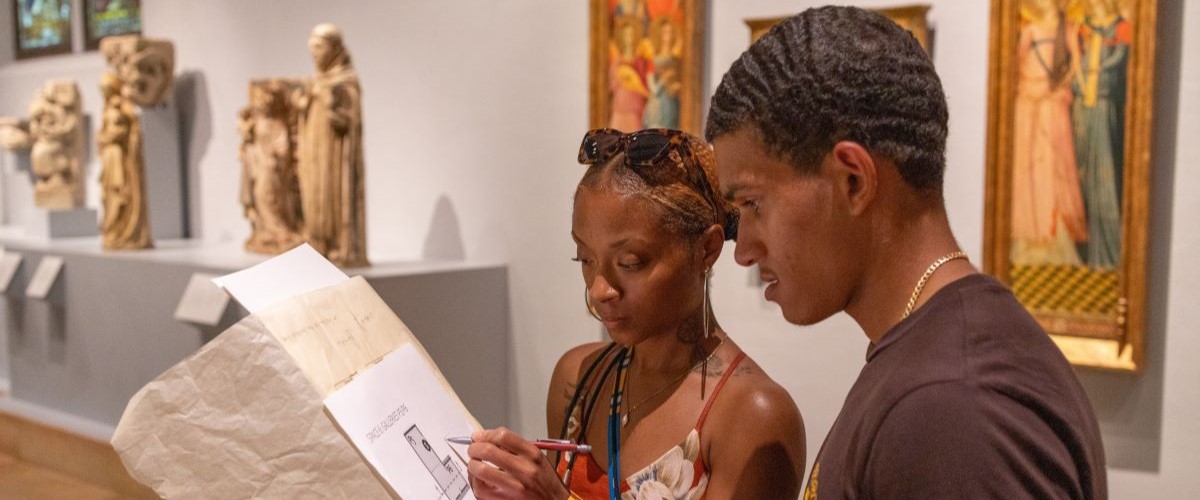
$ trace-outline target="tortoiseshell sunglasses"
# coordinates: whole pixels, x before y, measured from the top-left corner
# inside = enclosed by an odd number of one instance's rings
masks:
[[[685,151],[683,147],[684,133],[678,130],[668,129],[646,129],[626,134],[614,129],[606,128],[588,131],[584,137],[578,153],[578,163],[586,165],[602,164],[619,152],[625,151],[625,166],[652,166],[659,160],[674,146]]]

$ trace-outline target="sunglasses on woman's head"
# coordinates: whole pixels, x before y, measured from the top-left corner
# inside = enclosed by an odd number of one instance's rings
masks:
[[[604,163],[621,151],[625,152],[624,164],[628,166],[652,166],[667,153],[671,145],[682,146],[684,136],[681,131],[670,129],[646,129],[626,134],[614,129],[605,128],[588,131],[584,137],[578,155],[578,163],[586,165],[592,165]]]

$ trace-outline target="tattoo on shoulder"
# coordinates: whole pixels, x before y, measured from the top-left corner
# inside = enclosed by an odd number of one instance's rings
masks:
[[[719,377],[724,376],[728,368],[728,363],[715,357],[714,359],[709,361],[707,370],[705,374],[709,377]],[[741,375],[753,373],[754,368],[745,364],[740,364],[731,375],[735,377]],[[697,367],[695,371],[699,371],[702,367]]]
[[[572,411],[570,402],[573,397],[576,390],[577,384],[573,382],[566,382],[563,393],[564,401],[563,411],[564,417],[568,417]]]

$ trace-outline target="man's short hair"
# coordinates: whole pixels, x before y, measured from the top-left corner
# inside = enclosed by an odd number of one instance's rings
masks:
[[[825,7],[809,9],[775,26],[738,58],[723,78],[712,99],[706,127],[707,140],[751,126],[772,154],[793,164],[800,172],[814,172],[822,159],[838,141],[849,140],[860,144],[872,153],[893,160],[905,182],[918,191],[941,193],[944,172],[948,114],[943,88],[930,58],[913,35],[881,14],[854,7]]]

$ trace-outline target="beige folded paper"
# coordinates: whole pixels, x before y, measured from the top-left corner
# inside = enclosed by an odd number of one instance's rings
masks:
[[[397,347],[412,342],[450,394],[454,392],[409,330],[360,276],[333,286],[303,294],[244,319],[144,387],[130,401],[111,441],[132,476],[168,499],[322,498],[335,499],[385,499],[392,496],[323,412],[322,399],[339,385]]]

